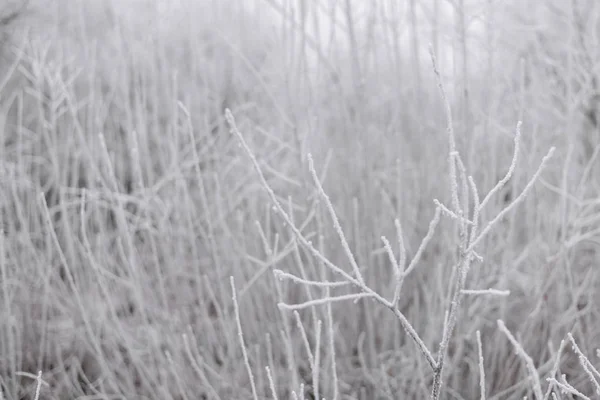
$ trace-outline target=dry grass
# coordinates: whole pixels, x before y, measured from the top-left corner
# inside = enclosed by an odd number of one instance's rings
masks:
[[[597,351],[600,347],[600,289],[597,265],[600,131],[597,98],[600,7],[593,1],[502,2],[458,1],[452,6],[438,0],[383,1],[366,8],[361,1],[331,2],[266,1],[241,3],[221,0],[161,2],[161,9],[134,1],[32,1],[26,9],[0,11],[3,27],[0,54],[0,210],[0,378],[1,399],[127,398],[132,399],[381,399],[404,398],[465,399],[571,399],[600,397]]]

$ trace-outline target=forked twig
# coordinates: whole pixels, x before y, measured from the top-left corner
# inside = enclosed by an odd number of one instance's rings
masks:
[[[256,158],[243,137],[236,124],[235,119],[228,108],[225,112],[225,116],[230,128],[231,133],[237,137],[242,147],[250,159],[263,187],[280,215],[289,227],[294,235],[300,243],[304,246],[321,262],[330,269],[358,288],[363,293],[348,296],[342,299],[349,300],[364,297],[371,297],[379,303],[391,309],[399,320],[402,327],[416,344],[419,349],[426,359],[432,369],[436,370],[437,364],[428,348],[405,316],[398,309],[396,305],[386,299],[365,284],[357,268],[356,261],[352,262],[351,251],[347,247],[346,254],[353,265],[356,278],[332,262],[326,257],[308,240],[305,237],[279,202],[272,188],[268,183]],[[323,189],[319,183],[315,182],[322,197],[328,199],[324,193]],[[328,298],[320,300],[316,300],[315,304],[325,304],[330,302]],[[330,201],[328,206],[331,216],[336,216]],[[342,241],[343,233],[338,223],[338,234]]]
[[[458,221],[460,238],[459,253],[454,280],[454,287],[451,301],[445,317],[442,338],[439,347],[436,361],[437,367],[434,371],[431,399],[438,400],[441,395],[443,372],[446,354],[458,317],[458,313],[464,296],[470,294],[484,294],[505,295],[509,293],[490,289],[485,291],[465,290],[465,282],[473,260],[482,258],[475,252],[476,247],[486,236],[496,224],[521,202],[529,192],[555,150],[551,148],[548,153],[542,160],[538,168],[519,196],[510,204],[501,210],[483,229],[479,232],[479,218],[482,210],[493,196],[503,188],[513,175],[518,156],[521,133],[521,122],[518,122],[514,141],[515,146],[512,160],[507,173],[490,191],[481,202],[476,185],[472,177],[468,176],[464,165],[456,149],[451,108],[437,65],[436,58],[430,46],[430,54],[434,72],[446,114],[447,128],[449,144],[449,174],[452,205],[452,210],[435,200],[438,210]],[[542,400],[539,376],[535,389],[536,397]],[[460,173],[462,196],[458,197],[458,188],[457,165]],[[469,193],[472,197],[474,204],[470,204]],[[472,220],[468,219],[472,212]]]

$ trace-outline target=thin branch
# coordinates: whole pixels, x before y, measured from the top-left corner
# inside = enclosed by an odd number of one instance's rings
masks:
[[[481,335],[479,330],[477,330],[476,335],[478,350],[479,371],[480,377],[480,399],[485,400],[486,398],[485,378],[484,363],[484,359],[483,355],[482,346]]]
[[[556,375],[558,371],[560,363],[561,355],[566,344],[566,340],[561,340],[558,351],[557,352],[555,361],[549,375],[550,378],[554,378]],[[548,400],[554,386],[551,382],[547,388],[547,390],[544,396],[544,400]]]
[[[417,344],[422,353],[425,357],[430,367],[434,371],[439,367],[431,353],[425,344],[401,311],[395,306],[389,305],[388,307],[393,311],[396,316],[400,321],[402,326],[405,331]]]
[[[564,393],[568,393],[576,396],[582,399],[583,400],[591,400],[589,397],[580,392],[566,381],[565,375],[563,375],[562,378],[563,382],[560,382],[554,378],[548,378],[547,380],[549,383],[559,387]]]
[[[277,392],[276,390],[274,381],[269,367],[267,365],[265,368],[267,375],[271,392],[271,394],[273,398],[273,400],[278,400]]]
[[[519,152],[521,135],[521,131],[522,121],[518,121],[516,128],[516,131],[514,139],[514,148],[512,161],[506,174],[488,193],[485,197],[481,203],[481,208],[482,210],[485,206],[496,193],[502,189],[511,178],[515,170]]]
[[[332,302],[335,302],[351,300],[355,301],[364,298],[372,298],[374,295],[367,293],[355,293],[357,294],[352,294],[329,297],[307,301],[302,303],[292,305],[284,303],[278,303],[278,307],[281,309],[290,310],[299,310],[315,306],[321,305],[325,305]]]
[[[431,240],[439,223],[441,215],[441,207],[436,207],[435,211],[434,216],[430,222],[427,234],[423,239],[415,255],[404,272],[402,273],[398,282],[397,283],[392,303],[397,304],[404,281],[405,277],[409,275],[416,267],[419,261],[420,261],[425,249]]]
[[[282,280],[286,279],[293,281],[293,282],[310,286],[321,287],[338,287],[345,286],[349,284],[349,282],[336,281],[336,282],[321,281],[317,281],[307,280],[292,274],[283,271],[278,269],[274,269],[273,273],[277,279]]]
[[[510,204],[501,211],[498,214],[493,220],[489,222],[476,239],[472,241],[467,251],[467,253],[471,252],[491,230],[494,225],[504,218],[504,216],[510,212],[518,204],[526,197],[549,160],[552,156],[555,150],[553,146],[542,160],[537,170],[519,196]]]
[[[236,290],[235,286],[234,277],[230,275],[230,284],[232,292],[232,298],[234,307],[234,311],[238,333],[238,336],[242,351],[245,366],[249,377],[253,399],[258,400],[258,397],[253,373],[250,364],[249,359],[244,340],[239,310],[239,306],[237,300]]]
[[[431,45],[430,44],[429,50],[434,72],[445,110],[445,115],[446,117],[448,138],[449,142],[449,166],[450,186],[453,210],[456,214],[460,215],[462,211],[461,210],[458,197],[458,187],[456,171],[456,165],[454,159],[454,154],[456,151],[456,145],[452,115],[452,111],[450,105],[442,80],[441,75],[437,67],[437,61]]]
[[[401,267],[403,268],[404,267],[401,263],[397,261],[390,243],[386,237],[381,235],[381,239],[384,244],[384,248],[392,265],[396,279],[400,279],[399,278],[402,272],[401,271]]]
[[[473,222],[462,216],[457,215],[454,211],[452,211],[446,206],[437,199],[432,200],[436,206],[441,209],[442,212],[450,217],[468,225],[472,225],[474,223]]]
[[[589,379],[594,386],[596,394],[600,396],[600,385],[595,376],[600,376],[600,374],[598,371],[580,349],[576,343],[572,334],[570,332],[567,334],[573,349],[577,355],[581,364]]]
[[[541,385],[538,372],[531,357],[527,354],[520,343],[519,343],[508,329],[502,320],[496,320],[500,330],[504,333],[515,348],[516,352],[524,361],[528,371],[529,375],[533,382],[533,388],[536,399],[542,400],[544,396],[542,392]]]
[[[395,219],[394,222],[396,229],[398,241],[400,256],[398,263],[399,271],[404,269],[406,265],[406,247],[404,241],[404,236],[402,227],[399,219]]]
[[[477,187],[472,176],[469,176],[468,179],[472,194],[474,202],[473,207],[473,218],[472,216],[473,224],[469,236],[469,240],[470,242],[474,240],[477,234],[477,229],[479,226],[479,219],[481,207],[480,199]]]
[[[338,219],[334,208],[329,197],[324,190],[318,177],[314,167],[314,162],[310,153],[308,156],[308,160],[309,168],[315,184],[317,187],[319,193],[324,199],[330,215],[333,221],[334,227],[337,233],[345,253],[350,263],[356,277],[359,283],[364,286],[365,284],[364,280],[361,274],[360,269],[346,239]]]
[[[335,338],[334,334],[333,321],[332,304],[333,303],[329,302],[326,309],[327,313],[327,324],[329,339],[329,347],[331,368],[332,378],[333,393],[332,400],[338,400],[339,392],[339,384],[338,379],[336,358],[335,343]],[[326,296],[329,297],[330,295],[330,290],[328,286],[326,289]]]

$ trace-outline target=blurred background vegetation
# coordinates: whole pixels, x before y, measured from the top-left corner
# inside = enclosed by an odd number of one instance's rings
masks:
[[[599,118],[600,4],[595,1],[404,0],[379,2],[266,0],[151,1],[13,0],[0,6],[0,188],[3,234],[0,244],[0,387],[7,400],[31,397],[35,382],[18,372],[43,373],[42,399],[85,396],[170,399],[250,398],[249,380],[241,363],[228,279],[233,274],[238,285],[243,327],[261,397],[270,395],[263,366],[270,365],[282,399],[305,382],[308,399],[313,392],[310,368],[293,314],[277,309],[277,301],[298,302],[323,295],[276,281],[269,270],[274,267],[313,279],[326,277],[319,263],[295,245],[290,234],[269,203],[248,160],[225,124],[223,111],[230,108],[274,189],[326,255],[344,267],[345,257],[323,205],[315,201],[315,189],[308,174],[307,155],[310,151],[370,287],[389,294],[391,269],[379,237],[395,238],[394,217],[401,220],[409,253],[415,251],[434,212],[433,199],[448,200],[447,141],[444,112],[428,54],[429,44],[439,61],[443,80],[449,92],[459,149],[482,194],[487,192],[509,167],[516,121],[523,120],[523,142],[515,176],[482,218],[489,220],[522,189],[551,145],[558,153],[530,196],[480,247],[485,261],[475,267],[468,281],[469,288],[511,290],[509,298],[469,297],[450,348],[444,398],[475,398],[479,392],[475,330],[482,332],[489,399],[521,398],[530,391],[525,368],[495,324],[502,318],[545,376],[550,370],[560,341],[570,331],[594,364],[600,343],[598,268]],[[392,314],[368,302],[333,305],[341,398],[426,398],[432,374]],[[454,223],[444,219],[432,245],[401,295],[402,310],[431,349],[439,344],[457,238]],[[594,392],[575,356],[567,351],[559,368],[582,393]],[[327,345],[323,337],[321,394],[329,398],[333,392]],[[318,319],[326,319],[325,308],[300,313],[312,344]]]

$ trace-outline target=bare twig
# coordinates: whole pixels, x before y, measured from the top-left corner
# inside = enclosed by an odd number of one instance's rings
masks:
[[[490,231],[494,225],[504,218],[515,206],[524,200],[526,196],[532,188],[534,184],[549,160],[553,155],[555,149],[553,146],[542,160],[537,170],[519,196],[511,203],[502,210],[498,214],[494,219],[489,222],[476,239],[471,242],[467,251],[468,252],[472,251]]]
[[[482,348],[481,335],[479,330],[477,330],[476,335],[478,350],[479,371],[480,377],[480,399],[485,400],[486,398],[485,378],[484,363],[483,352]]]
[[[526,366],[529,373],[530,379],[532,380],[534,393],[536,399],[541,400],[544,398],[541,387],[541,383],[539,378],[539,374],[536,368],[532,359],[525,351],[521,344],[519,343],[508,329],[502,320],[498,320],[497,323],[500,329],[507,337],[514,347],[517,353],[524,361]]]
[[[307,301],[302,303],[291,305],[284,303],[278,303],[278,307],[281,309],[290,310],[299,310],[315,306],[321,305],[325,305],[332,302],[336,302],[352,300],[355,301],[364,298],[372,298],[374,295],[367,293],[358,293],[352,294],[344,295],[329,297]]]
[[[237,301],[237,297],[234,279],[233,275],[230,278],[230,284],[232,292],[232,298],[239,340],[242,351],[245,366],[249,377],[253,399],[258,400],[258,397],[253,373],[250,364],[249,359],[244,340],[239,310],[239,306]]]
[[[423,341],[407,319],[394,304],[383,297],[364,284],[360,274],[355,277],[333,263],[318,250],[302,233],[297,227],[290,216],[282,206],[271,187],[268,183],[256,158],[238,129],[231,111],[228,108],[225,112],[226,119],[230,127],[231,133],[237,137],[242,147],[249,157],[258,175],[262,185],[280,216],[282,217],[294,235],[301,244],[306,247],[315,258],[333,271],[358,288],[364,293],[359,297],[371,297],[378,302],[392,310],[399,320],[402,327],[415,343],[428,362],[432,369],[436,369],[437,365],[431,353]],[[331,301],[321,299],[316,301],[315,305],[328,303]],[[280,307],[286,308],[289,305],[279,304]],[[352,298],[356,299],[356,295]]]

